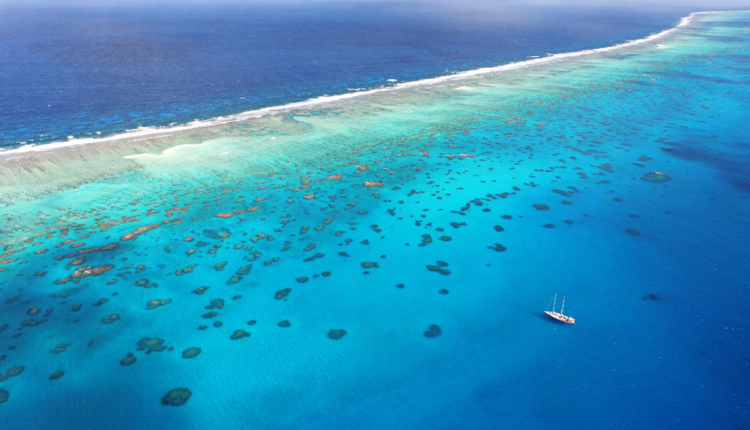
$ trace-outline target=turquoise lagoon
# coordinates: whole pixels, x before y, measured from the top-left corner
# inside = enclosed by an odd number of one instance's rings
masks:
[[[199,428],[254,429],[375,429],[686,428],[743,428],[750,425],[747,304],[750,300],[748,125],[750,121],[750,13],[695,14],[689,23],[657,39],[610,51],[562,58],[525,67],[386,90],[219,125],[65,147],[51,151],[5,152],[0,169],[2,255],[0,279],[0,388],[8,397],[0,407],[4,429]],[[574,326],[557,324],[542,313],[555,294],[567,296],[566,311],[578,320]],[[162,396],[179,387],[193,393],[182,407],[162,406]],[[163,338],[163,348],[138,349],[145,338]],[[328,337],[333,328],[347,331],[339,340]],[[202,350],[196,357],[182,358],[191,346]],[[440,336],[425,336],[432,324],[440,327]]]

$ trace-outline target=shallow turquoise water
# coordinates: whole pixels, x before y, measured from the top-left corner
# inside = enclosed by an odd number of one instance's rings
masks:
[[[23,365],[23,372],[0,383],[10,396],[0,407],[10,428],[160,428],[164,426],[279,429],[410,428],[550,428],[564,422],[567,428],[737,428],[749,425],[746,305],[748,298],[748,149],[742,124],[748,123],[748,14],[698,15],[690,26],[648,45],[496,75],[373,96],[310,112],[300,111],[219,130],[198,131],[175,138],[175,143],[206,143],[124,160],[133,169],[41,197],[4,196],[9,205],[2,209],[5,258],[0,286],[2,341],[0,372]],[[559,325],[541,314],[555,293],[567,296],[566,308],[577,320],[576,326]],[[165,407],[159,401],[170,389],[189,387],[192,398],[182,407]],[[65,175],[66,161],[52,160],[28,181]],[[136,351],[139,339],[158,336],[175,351]],[[107,272],[57,284],[81,267],[114,266]],[[81,265],[71,265],[81,250],[117,242],[114,250],[87,253]],[[131,240],[120,239],[140,226],[160,225]],[[215,317],[205,318],[211,299],[225,300]],[[651,172],[662,172],[671,180],[659,183],[643,180]],[[194,345],[203,351],[196,358],[182,359],[181,352]],[[237,283],[227,283],[239,269],[253,266]],[[431,324],[440,325],[440,337],[423,336]],[[346,329],[343,339],[328,339],[330,329]],[[93,168],[105,155],[83,154]],[[171,300],[170,304],[149,310],[149,300]],[[131,366],[119,364],[129,351],[138,358]],[[252,336],[231,341],[236,329],[246,330]],[[441,261],[450,274],[427,270]],[[121,319],[105,325],[101,318],[114,313]],[[287,287],[292,291],[280,301],[274,295]],[[64,353],[50,353],[60,343],[69,345]],[[66,372],[59,380],[48,379],[57,369]],[[215,215],[243,210],[227,219]],[[323,180],[341,172],[341,180]],[[22,326],[31,318],[42,324]],[[135,285],[146,279],[152,288]]]

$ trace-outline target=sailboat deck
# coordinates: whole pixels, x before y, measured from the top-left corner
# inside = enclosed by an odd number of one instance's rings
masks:
[[[575,323],[575,319],[571,317],[563,315],[563,314],[556,312],[545,311],[545,315],[546,314],[559,321],[566,323],[574,324]]]

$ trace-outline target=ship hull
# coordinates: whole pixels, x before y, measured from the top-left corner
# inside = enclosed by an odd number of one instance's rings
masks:
[[[573,324],[575,323],[575,319],[556,312],[545,311],[543,312],[556,320],[564,323]]]

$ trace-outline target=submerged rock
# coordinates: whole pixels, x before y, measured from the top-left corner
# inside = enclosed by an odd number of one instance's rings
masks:
[[[275,294],[275,299],[278,300],[284,299],[292,290],[291,288],[285,288],[285,289],[277,291]]]
[[[288,320],[284,320],[278,323],[278,325],[279,327],[286,328],[291,326],[291,324]]]
[[[347,334],[346,330],[342,329],[331,329],[328,334],[329,339],[338,340],[345,336]]]
[[[9,398],[9,393],[8,391],[4,389],[0,389],[0,404],[5,403]]]
[[[48,378],[51,380],[55,380],[59,379],[64,375],[64,371],[60,370],[59,370],[55,372]]]
[[[161,403],[164,405],[173,406],[182,406],[188,401],[192,394],[190,390],[186,388],[178,388],[169,391],[166,395],[162,397]]]

